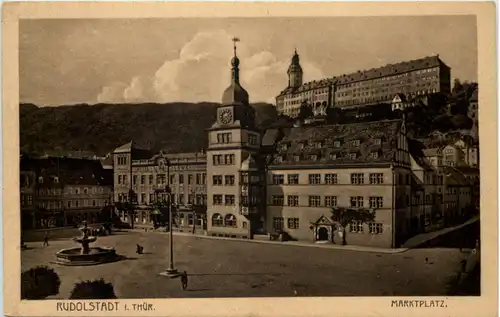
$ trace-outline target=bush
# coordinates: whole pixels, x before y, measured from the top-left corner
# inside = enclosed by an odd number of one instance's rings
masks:
[[[26,271],[21,274],[21,299],[43,299],[49,296],[58,294],[61,282],[59,277],[57,273],[52,269],[45,266],[40,266]]]
[[[78,283],[76,283],[70,295],[70,299],[115,299],[116,297],[112,283],[108,283],[102,279],[98,280],[90,281],[90,280]]]

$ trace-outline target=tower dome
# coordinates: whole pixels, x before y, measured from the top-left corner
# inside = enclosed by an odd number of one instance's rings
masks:
[[[231,74],[231,82],[230,86],[225,89],[222,96],[222,105],[249,105],[249,96],[247,91],[240,85],[239,78],[239,67],[240,61],[236,54],[236,43],[240,39],[235,38],[233,39],[234,45],[234,56],[231,60],[231,67],[232,65]]]
[[[287,72],[288,74],[289,80],[288,87],[294,88],[295,89],[299,87],[303,84],[303,71],[300,65],[300,59],[298,54],[296,50],[295,50],[290,64]]]

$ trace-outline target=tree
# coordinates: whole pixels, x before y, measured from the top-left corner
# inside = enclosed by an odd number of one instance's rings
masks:
[[[303,101],[300,106],[298,118],[299,120],[303,120],[309,118],[313,116],[313,111],[311,105],[308,104],[307,101]]]
[[[333,124],[338,124],[342,122],[342,117],[343,113],[341,108],[332,106],[327,108],[327,122]]]
[[[471,129],[473,124],[473,120],[466,116],[461,114],[457,114],[451,118],[451,121],[453,125],[456,129]]]
[[[70,299],[115,299],[117,298],[115,294],[113,284],[109,283],[102,279],[98,279],[100,280],[87,281],[76,283],[70,295]]]
[[[21,299],[42,299],[52,295],[56,295],[59,293],[59,289],[61,282],[59,277],[57,273],[52,269],[46,266],[38,266],[22,273],[21,276]]]
[[[359,221],[363,223],[373,221],[375,218],[375,211],[362,208],[333,207],[331,211],[332,213],[331,218],[337,225],[343,229],[343,237],[342,244],[346,246],[346,232],[345,228],[353,221]]]

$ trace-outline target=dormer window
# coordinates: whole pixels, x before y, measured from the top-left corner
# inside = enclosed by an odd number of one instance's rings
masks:
[[[372,152],[371,151],[370,156],[372,159],[377,159],[379,157],[378,152]]]
[[[308,158],[308,160],[313,161],[317,161],[318,157],[317,155],[309,155]]]
[[[374,144],[377,145],[381,145],[381,140],[382,142],[381,138],[378,138],[374,139]]]
[[[359,147],[360,143],[360,140],[353,140],[352,142],[352,146],[357,147]]]
[[[336,160],[337,158],[337,154],[335,153],[333,153],[329,155],[330,160]]]
[[[339,140],[335,140],[333,144],[335,148],[340,148],[341,146],[341,142]]]
[[[283,157],[281,156],[276,156],[274,159],[274,163],[277,164],[282,163],[283,161]]]
[[[357,158],[357,154],[355,153],[349,153],[348,156],[350,159],[356,159]]]
[[[56,175],[53,179],[53,182],[57,184],[58,182],[59,184],[59,179]]]
[[[322,148],[323,145],[322,142],[316,142],[315,144],[315,148],[319,148],[317,149]]]
[[[44,178],[41,176],[38,177],[38,182],[41,183],[45,182],[44,181]]]
[[[280,150],[283,151],[287,151],[288,147],[288,144],[285,143],[280,145]]]
[[[301,161],[300,160],[300,156],[299,155],[295,155],[294,157],[294,161],[297,162]]]

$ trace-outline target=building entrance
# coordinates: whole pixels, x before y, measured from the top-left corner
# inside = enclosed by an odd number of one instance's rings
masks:
[[[318,235],[317,240],[320,241],[324,241],[328,240],[328,232],[327,228],[323,227],[320,227],[318,230]]]

